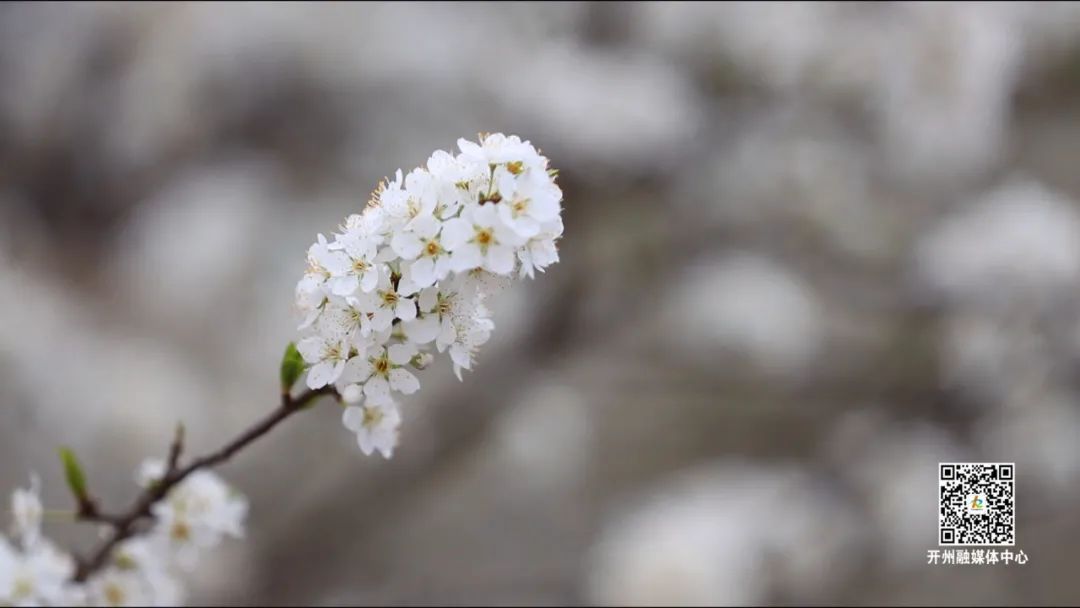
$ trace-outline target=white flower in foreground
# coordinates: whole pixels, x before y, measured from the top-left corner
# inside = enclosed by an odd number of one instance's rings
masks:
[[[194,567],[200,551],[217,545],[223,536],[243,538],[243,525],[248,509],[247,501],[235,492],[216,474],[202,469],[194,473],[170,491],[164,500],[154,505],[152,510],[156,520],[152,535],[154,542],[164,543],[175,557],[178,564],[186,568]],[[149,481],[157,477],[146,473],[152,471],[163,471],[163,465],[156,460],[143,464],[140,477]]]
[[[441,328],[441,315],[439,311],[440,299],[438,287],[429,287],[424,289],[418,294],[417,301],[419,312],[416,318],[402,324],[403,332],[407,340],[418,345],[428,344],[438,336]]]
[[[350,296],[358,290],[367,293],[375,289],[379,276],[379,245],[384,241],[380,233],[383,225],[381,213],[368,212],[362,215],[352,216],[346,224],[345,231],[329,248],[344,251],[346,267],[342,269],[332,281],[332,292],[339,296]]]
[[[522,239],[501,221],[494,203],[488,203],[473,207],[469,207],[462,211],[461,217],[449,220],[443,225],[442,244],[451,252],[450,265],[454,272],[465,272],[480,267],[497,274],[508,274],[514,269],[515,261],[514,256],[516,247],[522,243]]]
[[[83,591],[85,603],[90,606],[116,607],[155,606],[179,606],[181,597],[178,592],[178,587],[174,589],[160,589],[139,570],[116,567],[109,567],[86,583]]]
[[[489,340],[495,324],[489,318],[479,317],[460,317],[452,320],[448,327],[438,338],[438,343],[448,346],[449,353],[453,363],[454,372],[459,381],[462,380],[461,369],[471,370],[472,361],[477,349]]]
[[[402,420],[395,404],[389,400],[378,403],[369,400],[363,405],[351,405],[345,408],[343,415],[343,423],[346,428],[356,433],[359,446],[365,455],[369,455],[377,450],[386,458],[391,458],[398,439],[398,429]]]
[[[394,237],[391,245],[395,252],[404,260],[412,261],[406,267],[405,277],[412,287],[411,291],[422,289],[433,285],[436,281],[444,279],[450,271],[450,253],[443,247],[439,234],[442,228],[442,223],[433,217],[420,217],[413,221],[410,228],[397,233]]]
[[[433,188],[428,188],[430,176],[424,169],[413,169],[407,177],[403,178],[401,170],[397,171],[394,180],[389,181],[376,192],[376,198],[385,215],[388,227],[393,231],[408,227],[415,218],[432,215],[436,205]]]
[[[461,207],[476,200],[481,187],[486,188],[489,175],[489,167],[466,162],[443,150],[438,150],[428,159],[427,168],[434,179],[433,183],[436,194],[436,204],[434,212],[438,218],[444,220],[456,216]]]
[[[144,605],[165,606],[180,605],[183,600],[183,589],[169,568],[167,549],[160,537],[136,537],[126,541],[117,548],[109,571],[123,575],[111,580],[117,586],[111,592],[107,584],[103,589],[105,598],[119,590],[129,605]],[[111,577],[103,577],[107,580]]]
[[[360,308],[372,312],[371,325],[375,331],[381,331],[389,328],[395,319],[409,321],[416,317],[416,310],[415,303],[400,285],[395,287],[388,271],[382,270],[377,286],[373,292],[358,299]]]
[[[311,326],[317,319],[326,300],[326,293],[324,288],[327,276],[320,271],[306,273],[298,283],[295,290],[296,308],[303,315],[303,319],[297,329],[303,330]]]
[[[343,392],[343,396],[346,401],[353,402],[359,400],[361,385],[363,394],[370,399],[383,403],[390,400],[391,390],[410,395],[419,389],[419,381],[411,372],[404,368],[418,353],[416,346],[410,343],[403,343],[375,349],[369,357],[355,357],[349,361],[345,376],[350,384]]]
[[[31,477],[31,483],[28,489],[16,489],[13,493],[11,499],[11,507],[13,519],[13,536],[18,539],[24,548],[33,547],[41,537],[41,526],[43,510],[39,495],[40,483],[39,479],[36,475]]]
[[[479,144],[462,138],[458,139],[458,146],[461,151],[461,157],[464,161],[483,166],[495,165],[517,161],[539,162],[541,158],[533,147],[516,136],[506,136],[500,133],[487,135]]]
[[[556,240],[562,236],[563,230],[562,219],[557,217],[553,220],[542,224],[539,233],[529,240],[527,244],[518,251],[518,256],[520,263],[520,276],[533,278],[536,270],[542,272],[549,266],[559,261],[559,256],[556,244]]]
[[[520,237],[529,238],[536,236],[540,231],[543,224],[551,222],[559,217],[560,210],[561,190],[550,179],[543,168],[526,168],[520,162],[498,167],[495,172],[495,178],[501,201],[495,207],[502,222]]]
[[[68,583],[74,572],[74,564],[69,556],[61,552],[45,540],[40,540],[20,553],[4,539],[0,537],[0,605],[23,606],[66,605],[68,597]]]
[[[314,390],[333,383],[340,377],[351,349],[349,343],[344,337],[335,335],[326,337],[316,335],[303,339],[297,343],[297,349],[307,363],[312,364],[307,377],[307,386]]]

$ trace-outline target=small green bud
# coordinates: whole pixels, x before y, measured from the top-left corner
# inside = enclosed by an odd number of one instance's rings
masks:
[[[296,347],[295,343],[290,342],[287,347],[283,356],[280,369],[280,377],[283,392],[288,392],[292,387],[303,372],[305,367],[305,362]]]
[[[84,473],[73,451],[66,447],[60,449],[59,452],[64,468],[65,475],[67,483],[77,500],[81,503],[85,502],[88,498]]]
[[[430,353],[419,353],[410,360],[410,364],[417,370],[422,370],[428,367],[432,363],[434,356]]]

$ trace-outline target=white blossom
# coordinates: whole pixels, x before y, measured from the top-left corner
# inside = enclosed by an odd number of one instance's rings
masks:
[[[402,419],[396,406],[390,399],[380,402],[369,400],[362,405],[350,405],[345,408],[343,414],[343,423],[346,428],[356,433],[359,446],[365,455],[369,455],[378,450],[386,458],[391,458],[398,439],[398,428]]]
[[[416,313],[415,302],[409,298],[410,294],[399,286],[395,286],[389,270],[384,268],[380,274],[377,285],[371,294],[366,294],[358,300],[358,305],[361,310],[365,310],[371,313],[371,323],[374,330],[381,331],[389,328],[395,319],[409,321],[415,318]]]
[[[362,385],[363,394],[369,398],[383,403],[390,399],[391,390],[410,395],[419,389],[419,381],[411,372],[404,368],[418,352],[416,346],[410,343],[403,343],[380,348],[367,357],[354,357],[348,362],[345,377],[349,385],[342,394],[346,401],[356,401],[359,397],[358,388]]]
[[[151,536],[154,541],[164,544],[180,566],[190,568],[194,566],[200,553],[218,544],[224,535],[242,539],[244,532],[243,525],[248,509],[247,500],[235,493],[217,474],[204,470],[200,470],[193,473],[169,492],[165,499],[155,504],[152,509],[156,521]],[[158,461],[150,461],[141,467],[140,476],[145,482],[159,477],[164,468]]]
[[[121,607],[133,606],[173,606],[181,604],[182,597],[179,585],[174,579],[151,579],[138,570],[110,567],[89,581],[83,591],[85,605],[94,606]]]
[[[43,510],[39,495],[40,487],[40,480],[36,475],[31,477],[31,483],[28,489],[16,489],[13,493],[11,499],[11,507],[13,519],[12,532],[13,536],[19,540],[24,548],[33,547],[41,537],[41,525],[43,514]]]
[[[296,307],[303,315],[303,319],[298,329],[302,330],[307,328],[318,318],[322,306],[326,300],[326,294],[324,288],[327,276],[320,271],[307,272],[296,287]]]
[[[74,571],[74,564],[69,556],[59,551],[48,541],[41,539],[32,546],[19,551],[4,539],[0,537],[0,605],[7,604],[14,606],[64,605],[67,599],[68,582]]]
[[[447,347],[454,366],[454,372],[458,379],[462,380],[461,369],[471,370],[472,360],[477,349],[488,341],[494,326],[493,320],[480,316],[473,317],[459,317],[451,320],[447,330],[440,334],[438,341]]]
[[[306,362],[313,364],[308,373],[307,382],[308,388],[317,389],[332,383],[336,381],[343,371],[350,349],[348,342],[343,336],[334,335],[326,336],[314,335],[306,338],[297,343],[297,349]]]
[[[527,276],[531,278],[535,277],[535,271],[543,272],[548,266],[559,261],[559,257],[556,244],[556,240],[562,236],[563,230],[563,224],[561,218],[557,217],[552,220],[541,224],[538,233],[530,239],[518,252],[518,256],[520,263],[520,275],[523,277]]]
[[[395,251],[402,259],[411,261],[408,265],[403,264],[404,274],[411,287],[410,292],[432,286],[437,281],[444,279],[450,271],[451,259],[449,253],[443,245],[440,236],[443,224],[432,216],[418,218],[411,223],[410,229],[402,231],[396,234],[391,244]]]
[[[458,379],[463,369],[471,369],[477,350],[490,339],[494,325],[484,301],[517,277],[531,277],[559,260],[557,244],[563,233],[561,214],[562,193],[546,160],[530,143],[516,136],[482,135],[478,141],[458,140],[458,153],[434,151],[424,165],[407,172],[399,169],[375,189],[366,208],[347,217],[337,234],[322,236],[308,250],[308,268],[296,288],[297,308],[305,315],[297,347],[308,366],[307,387],[315,389],[332,384],[348,404],[345,425],[358,434],[362,450],[390,457],[400,422],[392,396],[417,392],[421,384],[412,371],[428,367],[435,351],[448,354]]]
[[[133,602],[129,605],[148,604],[162,606],[178,605],[183,601],[183,589],[171,566],[168,554],[163,549],[164,545],[156,538],[143,536],[129,539],[118,547],[113,558],[113,568],[120,571],[136,574],[143,598],[139,603]]]
[[[515,248],[522,243],[522,238],[503,222],[494,204],[488,203],[467,208],[463,211],[461,217],[449,220],[443,226],[443,245],[451,252],[450,265],[455,272],[465,272],[480,267],[497,274],[508,274],[514,269],[515,261],[514,256]]]

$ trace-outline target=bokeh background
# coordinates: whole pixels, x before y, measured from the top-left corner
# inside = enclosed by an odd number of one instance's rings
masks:
[[[192,452],[212,449],[275,404],[277,361],[293,333],[292,293],[309,243],[360,208],[379,179],[481,130],[515,133],[537,144],[561,171],[566,229],[560,265],[495,302],[496,335],[461,384],[443,362],[423,373],[423,390],[406,402],[401,447],[392,461],[363,457],[330,403],[298,418],[221,470],[253,503],[247,542],[226,544],[192,580],[191,602],[255,605],[428,604],[1054,604],[1080,601],[1075,552],[1080,527],[1080,5],[1070,3],[885,3],[241,4],[6,4],[0,7],[0,487],[11,488],[37,470],[49,508],[69,507],[54,449],[69,444],[82,456],[93,487],[117,506],[133,495],[132,473],[143,457],[163,454],[177,420],[186,423]],[[936,463],[948,460],[1017,462],[1017,546],[1031,558],[1023,567],[932,567],[926,553],[936,546]],[[60,524],[48,531],[72,546],[86,546],[93,534]]]

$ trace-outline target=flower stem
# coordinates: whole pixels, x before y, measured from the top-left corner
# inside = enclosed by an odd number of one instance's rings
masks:
[[[107,517],[99,514],[75,514],[78,521],[94,521],[110,525],[113,529],[107,539],[85,559],[79,559],[73,581],[80,583],[85,582],[90,576],[105,567],[117,546],[138,533],[140,520],[153,517],[152,509],[155,504],[167,496],[170,491],[197,470],[212,468],[227,461],[235,454],[267,433],[290,416],[304,409],[309,402],[320,396],[329,394],[339,397],[333,386],[315,390],[307,390],[295,398],[287,393],[283,394],[280,406],[234,439],[215,451],[195,459],[185,466],[179,468],[178,463],[183,433],[179,430],[170,448],[169,466],[165,475],[159,482],[149,485],[136,499],[133,505],[123,515]]]

